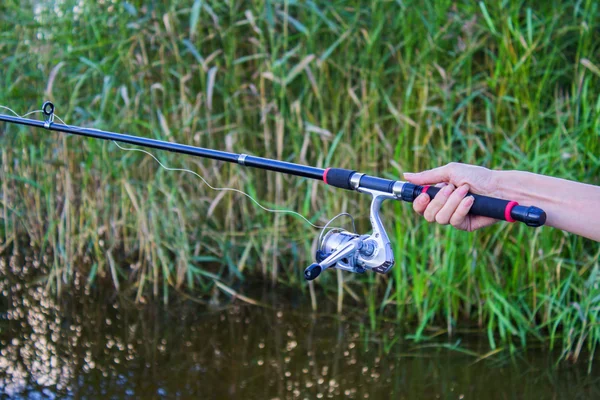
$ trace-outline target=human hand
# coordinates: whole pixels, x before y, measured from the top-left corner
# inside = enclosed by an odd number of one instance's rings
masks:
[[[440,184],[444,186],[432,201],[425,192],[418,196],[413,203],[414,210],[425,218],[429,222],[436,222],[443,225],[450,224],[459,230],[472,231],[493,224],[498,220],[488,217],[468,215],[475,199],[471,196],[467,196],[468,192],[494,197],[499,197],[497,193],[497,186],[494,180],[494,172],[486,168],[458,163],[451,163],[444,166],[418,173],[404,173],[405,179],[414,184],[421,185]]]

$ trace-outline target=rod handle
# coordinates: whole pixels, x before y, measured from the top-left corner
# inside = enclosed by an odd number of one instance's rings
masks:
[[[540,208],[533,206],[521,206],[515,201],[511,201],[470,193],[467,194],[474,197],[474,201],[469,214],[489,217],[510,222],[520,221],[531,227],[538,227],[544,225],[546,221],[546,213]],[[402,199],[406,201],[412,202],[422,193],[426,193],[433,200],[441,188],[433,186],[418,186],[407,182],[402,189]]]

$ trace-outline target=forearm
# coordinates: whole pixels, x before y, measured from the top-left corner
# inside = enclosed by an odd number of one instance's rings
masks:
[[[547,225],[589,238],[600,242],[600,187],[521,171],[493,171],[497,197],[516,201],[523,205],[534,205],[546,211],[547,215]]]

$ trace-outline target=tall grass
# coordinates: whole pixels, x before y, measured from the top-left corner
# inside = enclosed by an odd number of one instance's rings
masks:
[[[314,165],[348,168],[390,178],[457,160],[499,169],[519,169],[600,184],[600,55],[599,4],[593,1],[542,2],[358,1],[157,1],[153,2],[65,1],[32,2],[8,0],[0,4],[0,102],[24,113],[48,98],[56,103],[58,114],[70,123]],[[389,276],[325,273],[314,286],[305,285],[301,273],[313,256],[315,231],[296,218],[265,213],[239,195],[213,193],[192,175],[162,171],[150,156],[119,150],[115,144],[4,125],[2,129],[2,250],[19,252],[23,244],[52,257],[49,285],[58,289],[73,278],[133,285],[139,298],[149,294],[166,302],[172,289],[210,294],[216,278],[229,284],[251,276],[295,287],[307,294],[325,290],[338,300],[338,309],[354,303],[368,311],[373,328],[383,315],[414,323],[413,337],[418,340],[475,324],[488,332],[492,347],[512,347],[537,337],[563,349],[565,358],[577,359],[584,349],[592,358],[599,339],[598,244],[548,228],[536,230],[503,223],[472,234],[427,224],[402,203],[385,204],[384,217],[395,247],[397,264]],[[357,214],[361,231],[368,229],[368,199],[306,180],[155,151],[164,164],[195,170],[216,186],[231,186],[251,193],[268,206],[294,209],[321,223],[342,210]]]

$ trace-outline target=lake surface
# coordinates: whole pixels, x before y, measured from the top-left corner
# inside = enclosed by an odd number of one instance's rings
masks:
[[[491,351],[485,338],[463,335],[420,343],[402,339],[391,345],[394,339],[405,337],[395,324],[382,324],[375,333],[369,331],[359,316],[348,316],[343,320],[321,309],[318,314],[310,313],[309,300],[300,295],[293,295],[281,288],[265,287],[239,289],[267,306],[251,305],[216,292],[211,307],[191,301],[172,302],[169,306],[140,304],[115,296],[113,290],[74,290],[77,294],[65,293],[59,298],[46,292],[44,284],[27,284],[15,277],[28,268],[3,260],[0,273],[0,287],[2,294],[0,321],[0,392],[8,398],[103,398],[297,399],[345,398],[358,399],[600,399],[600,380],[596,366],[589,375],[586,363],[553,365],[558,356],[538,349],[512,355],[502,352],[484,359],[477,358]],[[460,341],[460,350],[447,348]]]

